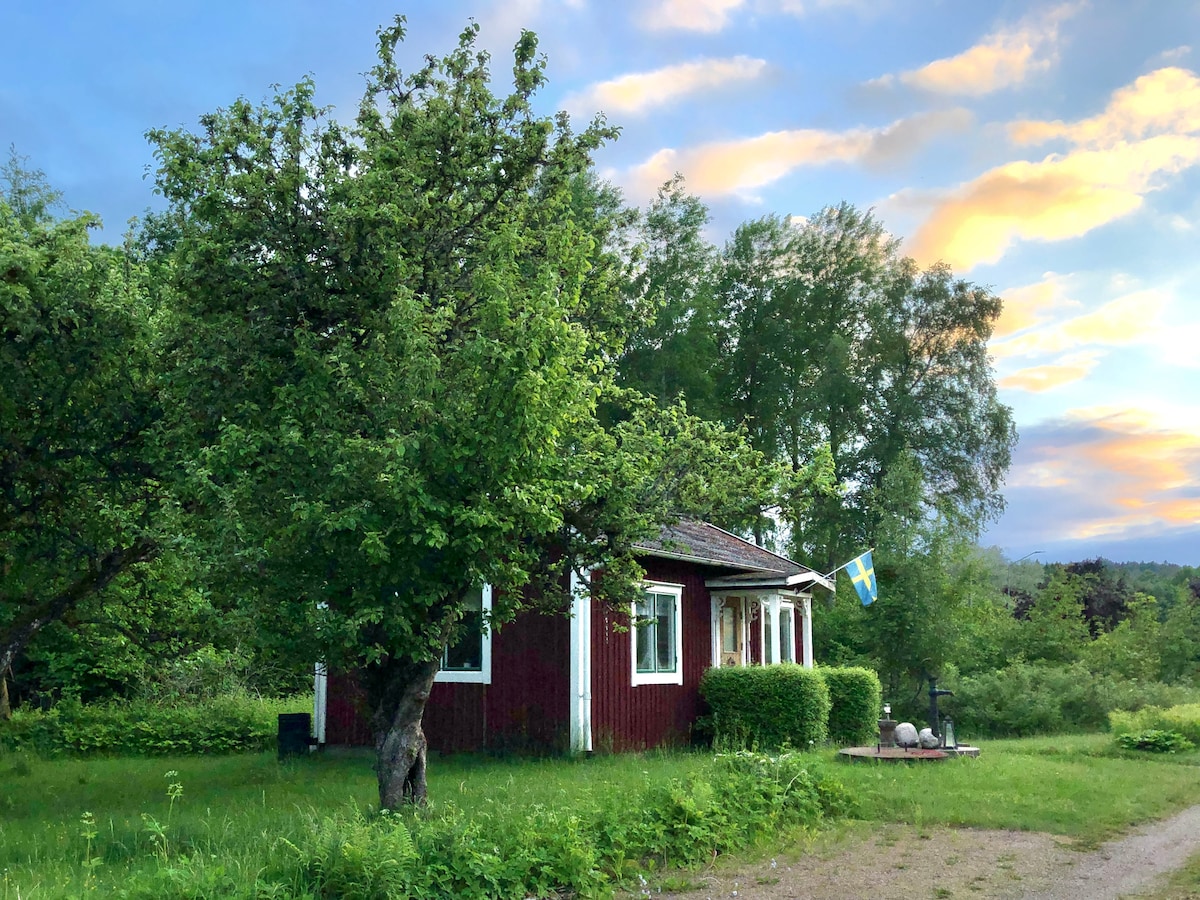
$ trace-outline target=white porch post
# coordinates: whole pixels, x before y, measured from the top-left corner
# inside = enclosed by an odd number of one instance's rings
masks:
[[[767,639],[770,643],[771,651],[771,659],[778,664],[781,660],[781,646],[779,622],[780,608],[780,595],[771,593],[766,599],[766,605],[769,610],[769,615],[764,623]]]
[[[569,739],[571,752],[591,752],[593,748],[592,740],[591,649],[591,608],[590,573],[585,572],[582,578],[573,571],[570,577],[570,587],[572,598],[572,611],[570,629],[570,682]]]
[[[802,598],[802,665],[809,669],[814,667],[812,636],[812,625],[811,596],[805,594]]]

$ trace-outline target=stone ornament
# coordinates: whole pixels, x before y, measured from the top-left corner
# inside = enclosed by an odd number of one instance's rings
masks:
[[[918,743],[918,732],[913,723],[903,722],[896,726],[895,737],[896,744],[902,747],[915,747]]]

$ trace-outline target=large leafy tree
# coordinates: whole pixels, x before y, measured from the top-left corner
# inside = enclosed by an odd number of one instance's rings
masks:
[[[873,216],[848,205],[827,208],[804,220],[768,216],[739,225],[716,261],[710,262],[698,229],[705,223],[704,208],[674,181],[665,188],[646,220],[674,225],[649,257],[646,273],[660,273],[658,316],[645,331],[657,340],[658,357],[630,353],[622,362],[626,381],[665,399],[674,391],[699,395],[698,410],[727,422],[745,424],[755,448],[799,473],[830,468],[838,491],[827,491],[824,479],[806,503],[785,511],[795,553],[831,567],[875,541],[886,513],[878,502],[889,474],[909,454],[919,467],[922,502],[928,515],[945,519],[969,535],[1002,508],[1000,486],[1015,438],[1010,410],[998,401],[986,344],[1001,308],[1001,299],[985,289],[958,279],[942,264],[921,271]],[[676,359],[686,359],[705,376],[685,384],[673,374]]]
[[[154,426],[159,414],[153,377],[153,315],[145,297],[140,265],[126,251],[90,245],[87,231],[96,222],[89,214],[56,217],[56,196],[39,176],[14,159],[5,170],[5,190],[0,196],[0,508],[0,678],[43,629],[70,616],[82,603],[94,601],[136,566],[158,555],[169,506],[163,501],[154,463],[158,456]]]
[[[395,61],[404,21],[380,32],[379,57],[354,126],[346,129],[322,115],[307,81],[261,106],[242,101],[203,118],[201,133],[156,131],[160,189],[169,207],[148,229],[158,273],[176,311],[169,344],[174,439],[196,449],[179,487],[225,561],[224,574],[295,638],[295,650],[361,671],[375,732],[380,802],[385,807],[425,799],[426,748],[420,720],[443,649],[463,629],[462,600],[482,581],[495,586],[492,624],[504,623],[534,596],[561,609],[567,567],[605,564],[604,591],[627,597],[638,575],[632,545],[695,496],[710,496],[727,470],[744,486],[762,478],[761,467],[728,467],[722,449],[738,454],[739,441],[672,408],[661,410],[606,388],[608,356],[619,350],[622,306],[613,293],[621,266],[609,239],[621,216],[590,174],[590,153],[614,133],[598,122],[575,134],[565,117],[543,119],[531,104],[545,76],[532,33],[516,44],[510,93],[493,94],[487,55],[475,49],[476,25],[465,29],[455,50],[405,75]],[[602,395],[621,411],[607,428],[596,414]]]

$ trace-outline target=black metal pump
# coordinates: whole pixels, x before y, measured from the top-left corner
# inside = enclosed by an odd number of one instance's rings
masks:
[[[953,696],[953,691],[937,688],[937,676],[929,676],[929,721],[930,727],[934,734],[940,736],[939,712],[938,707],[938,697],[943,696]]]

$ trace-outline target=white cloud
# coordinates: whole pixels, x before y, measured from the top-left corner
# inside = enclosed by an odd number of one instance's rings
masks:
[[[782,178],[800,167],[859,162],[873,166],[886,166],[908,157],[923,144],[940,133],[961,130],[970,124],[971,116],[966,110],[952,109],[921,114],[880,128],[859,128],[840,132],[815,129],[799,129],[771,132],[747,138],[709,143],[682,150],[664,148],[631,170],[623,180],[636,195],[647,196],[677,172],[683,172],[691,190],[704,195],[740,194],[747,195]]]
[[[767,67],[766,60],[737,56],[723,59],[706,59],[670,66],[647,72],[627,74],[592,86],[582,93],[568,98],[565,104],[570,111],[591,113],[597,110],[610,114],[639,114],[655,107],[660,107],[701,90],[718,88],[737,82],[752,80],[761,76]]]
[[[1056,322],[1051,325],[1030,330],[990,345],[988,350],[998,359],[1060,353],[1082,347],[1115,347],[1152,342],[1161,332],[1164,320],[1163,314],[1171,302],[1170,294],[1160,289],[1147,289],[1124,295],[1106,303],[1092,311]]]
[[[1021,84],[1035,74],[1049,69],[1057,60],[1060,24],[1080,10],[1082,3],[1067,3],[1023,19],[1015,25],[999,28],[984,38],[981,42],[954,56],[935,60],[922,67],[895,75],[886,75],[869,83],[874,85],[889,86],[897,82],[929,92],[954,95],[978,96]]]
[[[682,30],[709,33],[719,32],[730,24],[733,13],[749,5],[746,0],[657,0],[641,17],[641,25],[651,30]],[[765,14],[780,13],[800,17],[815,11],[840,8],[851,8],[867,14],[879,5],[877,0],[781,0],[757,0],[753,4],[754,11]]]
[[[645,27],[654,30],[686,30],[712,33],[721,31],[729,22],[730,13],[744,5],[745,0],[661,0],[648,10],[642,20]]]

